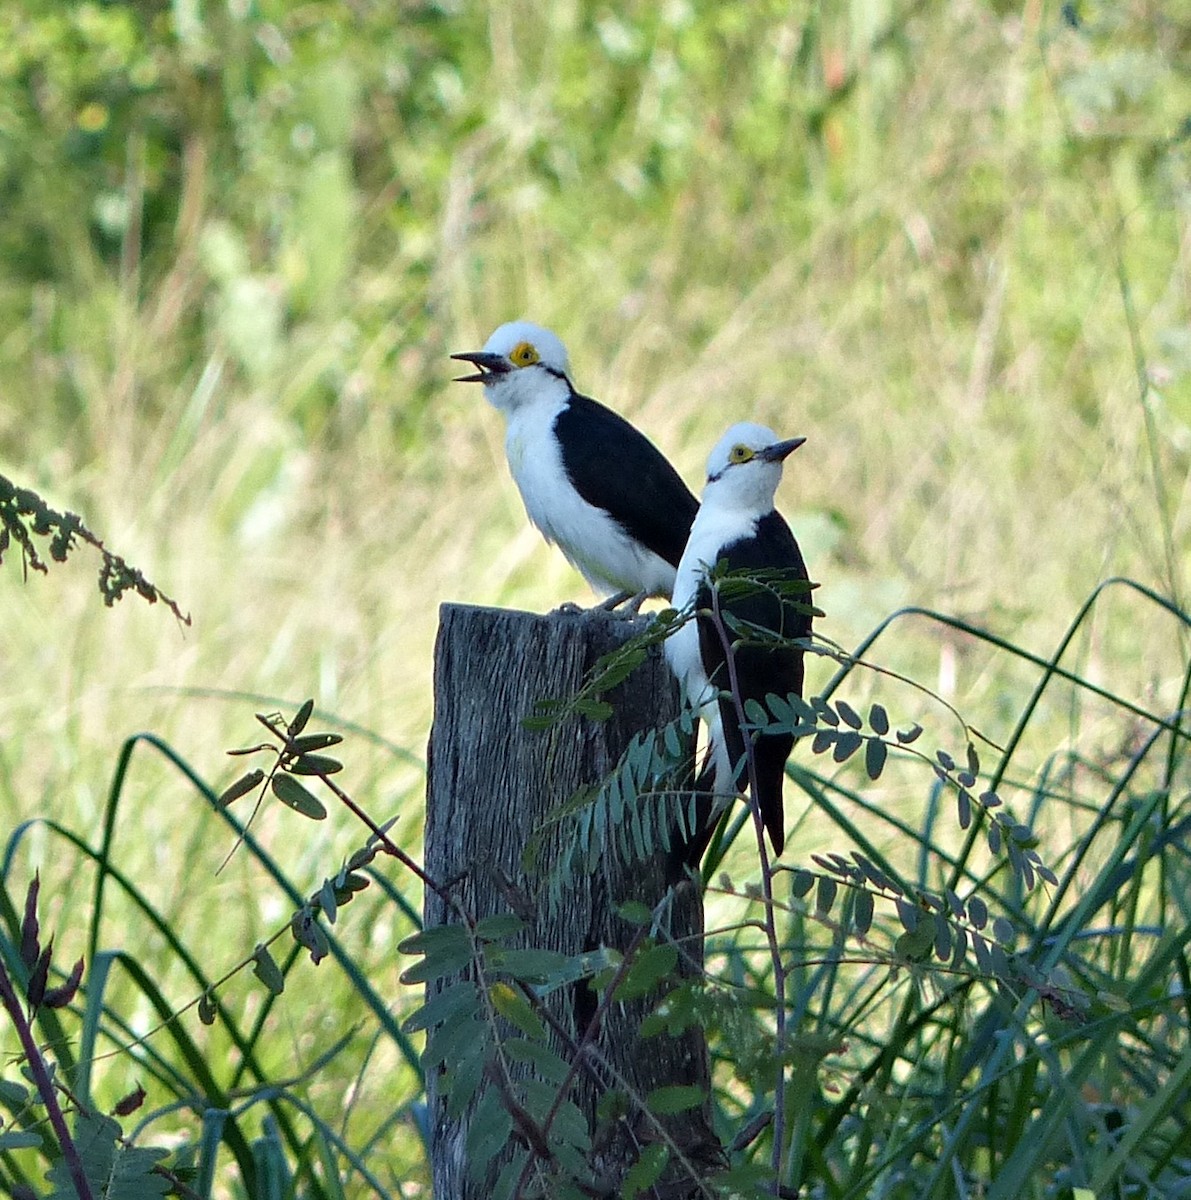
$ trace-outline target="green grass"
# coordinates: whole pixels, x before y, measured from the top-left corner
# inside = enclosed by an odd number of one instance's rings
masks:
[[[3,17],[0,172],[7,216],[0,240],[0,471],[76,512],[194,616],[190,630],[133,599],[105,611],[82,553],[43,579],[6,560],[0,718],[0,830],[27,822],[4,880],[16,905],[35,866],[61,963],[97,944],[129,953],[175,1008],[202,990],[146,914],[151,909],[212,979],[239,961],[291,911],[260,857],[243,850],[217,875],[233,836],[178,768],[142,742],[114,785],[125,739],[148,730],[217,792],[237,771],[223,751],[255,736],[251,714],[313,697],[350,742],[344,786],[416,854],[437,604],[448,600],[543,609],[588,597],[579,578],[529,528],[503,462],[500,420],[472,390],[450,385],[449,351],[477,347],[497,323],[522,314],[552,326],[570,346],[577,384],[637,421],[696,486],[708,448],[731,421],[748,417],[808,437],[779,493],[821,586],[822,632],[849,648],[904,604],[951,612],[1004,643],[916,617],[895,620],[867,656],[932,687],[998,746],[1014,745],[1002,788],[1057,867],[1108,804],[1116,805],[1074,876],[1083,895],[1105,880],[1148,788],[1170,787],[1172,820],[1184,780],[1181,746],[1163,743],[1129,766],[1154,725],[1105,698],[1052,684],[1017,729],[1047,662],[1087,597],[1110,575],[1137,580],[1186,608],[1190,395],[1187,80],[1178,69],[1184,12],[1086,5],[1074,30],[1056,5],[878,5],[791,13],[785,5],[494,6],[346,6],[330,1],[149,26],[119,4],[61,16],[51,4]],[[362,1032],[300,1089],[332,1128],[349,1093],[348,1139],[382,1173],[412,1196],[422,1168],[411,1124],[417,1077],[377,1026],[341,968],[299,962],[255,1045],[270,1078],[299,1076],[358,1019]],[[1181,707],[1188,646],[1182,620],[1117,586],[1082,621],[1062,663],[1109,694],[1159,715]],[[1133,929],[1172,921],[1187,863],[1165,846],[1158,878],[1140,869],[1124,883],[1129,933],[1106,942],[1095,974],[1139,1003],[1178,954]],[[863,786],[856,770],[841,774],[840,822],[895,812],[912,832],[881,828],[881,849],[908,876],[961,847],[916,773]],[[346,812],[315,828],[273,805],[253,832],[298,895],[315,890],[363,838]],[[343,913],[339,932],[353,961],[399,1017],[418,1001],[396,981],[407,920],[376,888]],[[858,676],[847,699],[881,698],[900,721],[920,720],[944,747],[959,735],[937,703],[887,680]],[[1001,1124],[984,1164],[1044,1195],[1055,1159],[1015,1157],[1021,1116]],[[932,1037],[964,1042],[971,1010],[959,1007],[916,1029],[923,1071],[950,1088],[958,1076]],[[104,998],[139,1034],[157,1020],[144,985],[114,966]],[[814,804],[799,821],[789,858],[845,847],[848,830]],[[91,904],[101,830],[116,812],[110,859],[135,890]],[[110,1105],[148,1069],[120,1055],[96,1065],[94,1094]],[[262,989],[239,977],[225,995],[245,1029],[261,1014]],[[189,1016],[182,1027],[219,1071],[237,1052]],[[861,1195],[893,1160],[850,1144]],[[941,1115],[931,1151],[975,1135]],[[1063,916],[1030,908],[1026,927],[1045,938]],[[1090,1062],[1096,1089],[1111,1094],[1120,1077]],[[1025,1041],[1030,1015],[1004,1016]],[[91,848],[70,850],[50,821]],[[838,1065],[845,1092],[859,1058]]]

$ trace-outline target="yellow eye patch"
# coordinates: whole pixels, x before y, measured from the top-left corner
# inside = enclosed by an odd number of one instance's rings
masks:
[[[532,365],[540,361],[540,355],[534,346],[528,342],[520,342],[509,354],[510,361],[519,367]]]
[[[736,464],[744,463],[750,461],[754,456],[754,451],[745,444],[736,444],[731,449],[729,453],[729,462]]]

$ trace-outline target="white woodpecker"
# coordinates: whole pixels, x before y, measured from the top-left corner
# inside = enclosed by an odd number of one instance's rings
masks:
[[[808,639],[812,629],[808,574],[795,536],[773,504],[784,461],[806,438],[779,439],[772,430],[753,423],[732,425],[710,453],[701,504],[678,570],[672,602],[675,609],[693,611],[696,618],[681,626],[666,642],[666,657],[687,698],[707,725],[708,766],[695,788],[713,792],[713,801],[700,815],[700,825],[684,849],[684,862],[696,866],[726,805],[749,787],[745,736],[733,697],[724,634],[734,647],[732,657],[736,686],[741,702],[802,693],[804,678],[803,649],[771,639]],[[785,766],[795,740],[788,734],[754,735],[755,801],[776,854],[783,852],[785,839],[782,794]],[[711,573],[721,562],[728,571],[755,572],[770,580],[769,585],[718,597],[723,633],[712,616]]]
[[[482,383],[488,401],[506,416],[506,457],[531,521],[564,555],[611,607],[631,598],[634,612],[646,596],[668,596],[699,504],[669,462],[645,436],[615,412],[576,391],[570,379],[568,353],[555,333],[521,320],[500,326],[479,352],[457,353],[450,357],[476,365],[478,372],[457,381]]]

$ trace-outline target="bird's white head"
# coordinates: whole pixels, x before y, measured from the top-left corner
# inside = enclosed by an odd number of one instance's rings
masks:
[[[782,475],[782,466],[786,457],[806,441],[805,437],[780,440],[774,431],[758,424],[745,422],[731,426],[711,451],[707,466],[707,479],[702,498],[702,504],[741,509],[762,515],[772,509],[775,494]]]
[[[497,408],[509,411],[536,400],[570,391],[568,354],[561,340],[551,331],[526,321],[514,321],[502,325],[491,335],[481,351],[456,353],[451,358],[471,363],[479,368],[477,373],[457,378],[457,382],[478,382],[484,385],[487,398]]]

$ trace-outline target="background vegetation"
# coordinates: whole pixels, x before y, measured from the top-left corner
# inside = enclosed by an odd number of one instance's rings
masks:
[[[747,416],[808,437],[779,494],[821,587],[822,633],[849,647],[904,604],[948,611],[1045,661],[1102,579],[1129,576],[1173,602],[1175,614],[1128,588],[1110,588],[1079,625],[1065,664],[1116,698],[1161,715],[1183,707],[1191,434],[1191,90],[1187,4],[914,3],[455,3],[28,3],[0,9],[0,470],[86,521],[193,616],[191,629],[133,600],[105,611],[83,561],[22,582],[14,558],[1,574],[0,827],[11,830],[5,884],[17,903],[40,866],[43,919],[64,965],[94,944],[125,949],[177,1008],[201,991],[164,937],[117,891],[96,914],[86,855],[67,850],[50,819],[96,848],[111,817],[110,858],[214,978],[239,961],[293,911],[252,854],[240,853],[217,875],[233,836],[171,764],[144,743],[117,777],[124,739],[149,729],[218,791],[236,775],[222,751],[254,737],[250,713],[313,697],[353,732],[350,792],[416,854],[436,606],[446,600],[539,608],[587,596],[579,579],[528,527],[502,460],[502,426],[472,389],[451,387],[449,351],[478,347],[497,323],[524,314],[555,328],[570,346],[576,382],[646,428],[695,486],[708,448],[728,423]],[[303,1075],[359,1014],[357,987],[331,964],[302,966],[269,1014],[262,1072],[286,1080],[357,1148],[380,1136],[373,1166],[395,1192],[415,1195],[424,1167],[415,1128],[417,1077],[395,1038],[361,1035],[312,1075]],[[1068,848],[1095,817],[1080,788],[1106,777],[1180,796],[1182,758],[1172,749],[1156,779],[1124,769],[1154,726],[1085,690],[1049,689],[1029,713],[1008,774],[1045,847]],[[1008,742],[1040,678],[1038,665],[963,631],[910,617],[897,620],[869,656],[932,687],[998,745]],[[316,828],[271,804],[254,827],[300,895],[315,890],[363,838],[345,811]],[[412,921],[375,888],[350,910],[353,961],[397,1014],[415,1001],[393,949]],[[875,689],[900,719],[944,723],[934,703],[888,682],[854,682],[853,702]],[[920,774],[867,797],[913,826],[930,802]],[[138,1033],[156,1021],[143,988],[115,972],[106,997]],[[839,826],[813,807],[792,835],[793,857],[841,844]],[[97,1072],[94,1094],[110,1105],[146,1073],[125,1057]],[[225,995],[247,1026],[261,1010],[260,987],[240,977]],[[1071,802],[1041,804],[1059,771]]]

